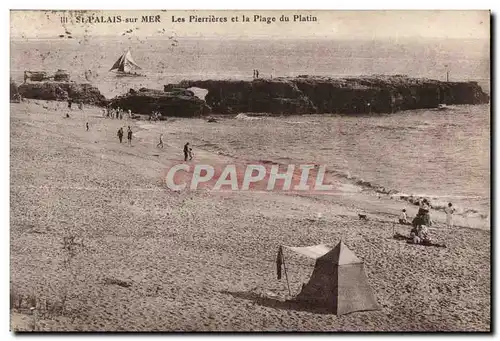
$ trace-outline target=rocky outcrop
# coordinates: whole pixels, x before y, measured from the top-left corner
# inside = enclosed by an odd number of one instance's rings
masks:
[[[205,100],[212,108],[213,112],[222,113],[256,112],[265,113],[288,114],[304,114],[315,112],[316,108],[313,104],[293,82],[287,79],[259,79],[252,81],[228,80],[219,81],[215,80],[195,81],[184,81],[175,85],[171,84],[164,87],[165,92],[177,88],[185,88],[196,87],[208,90]]]
[[[154,90],[142,88],[137,91],[131,89],[127,94],[113,98],[110,102],[111,107],[115,108],[119,107],[125,110],[130,110],[134,113],[146,115],[151,115],[152,112],[158,112],[165,117],[169,116],[182,117],[195,117],[205,115],[211,113],[211,108],[202,100],[195,96],[193,92],[182,88],[172,89],[172,91],[166,92],[159,90]]]
[[[22,84],[17,88],[22,97],[27,98],[45,100],[65,101],[71,99],[75,102],[81,102],[81,103],[97,105],[101,106],[106,105],[107,101],[97,88],[88,83],[81,84],[70,82],[51,82],[29,83]]]
[[[70,81],[70,75],[66,70],[58,69],[54,75],[54,81],[63,82],[61,81],[68,82]]]
[[[196,87],[208,90],[205,100],[215,113],[264,112],[274,114],[339,113],[355,114],[360,113],[388,113],[402,110],[426,108],[436,108],[440,103],[453,104],[480,104],[489,102],[489,97],[476,82],[444,82],[435,80],[410,78],[405,76],[373,76],[349,78],[339,78],[304,76],[292,78],[258,79],[250,81],[220,80],[182,81],[178,84],[169,84],[164,86],[165,92],[172,89]]]

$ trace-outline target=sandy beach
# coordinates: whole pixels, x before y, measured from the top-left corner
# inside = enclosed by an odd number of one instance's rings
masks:
[[[403,202],[359,194],[322,196],[273,193],[189,191],[173,192],[164,186],[162,177],[169,166],[182,161],[182,145],[191,140],[199,162],[239,162],[256,154],[251,136],[242,136],[248,143],[226,153],[206,144],[218,129],[230,131],[231,118],[212,124],[200,119],[174,119],[159,123],[103,119],[99,108],[72,111],[70,119],[64,117],[65,103],[28,100],[19,104],[11,104],[11,231],[11,328],[19,331],[175,331],[490,331],[490,231],[467,228],[446,229],[439,217],[431,232],[434,240],[447,244],[447,248],[416,246],[391,238],[394,231],[407,234],[409,229],[394,223]],[[337,244],[341,240],[365,262],[365,270],[381,310],[338,316],[311,311],[287,309],[281,301],[290,298],[285,280],[276,280],[275,256],[279,245]],[[294,296],[313,271],[314,261],[286,253],[291,292]],[[131,125],[135,135],[132,146],[119,143],[116,134],[118,127]],[[74,237],[71,256],[64,247],[67,237]],[[160,131],[164,136],[165,149],[155,148]],[[360,221],[356,215],[361,212],[368,213],[369,221]],[[28,309],[34,304],[37,308],[36,323]],[[271,148],[262,140],[258,148]],[[85,122],[90,123],[90,131],[85,130]]]

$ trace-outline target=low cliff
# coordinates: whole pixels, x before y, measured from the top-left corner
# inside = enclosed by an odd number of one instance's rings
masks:
[[[230,80],[217,81],[215,80],[195,81],[183,81],[178,84],[169,84],[164,87],[165,92],[177,88],[185,88],[196,87],[208,90],[205,100],[215,113],[223,113],[256,112],[264,113],[291,114],[303,114],[315,112],[316,108],[314,105],[294,83],[286,79],[259,79],[252,81]]]
[[[116,97],[110,100],[110,105],[115,108],[119,107],[125,110],[130,110],[134,113],[148,115],[152,114],[152,112],[159,112],[162,116],[191,117],[201,116],[210,113],[211,111],[204,101],[195,96],[193,92],[185,89],[171,89],[172,91],[166,92],[159,90],[154,90],[142,88],[138,91],[131,89],[127,94]]]
[[[222,80],[182,81],[178,84],[169,84],[164,86],[165,92],[177,88],[199,87],[209,91],[205,99],[215,113],[262,112],[277,114],[338,113],[388,113],[402,110],[426,108],[436,108],[440,103],[451,104],[480,104],[489,102],[489,97],[476,82],[444,82],[435,80],[411,78],[404,76],[373,76],[349,78],[337,78],[306,76],[300,76],[293,78],[258,79],[250,81]]]
[[[19,85],[18,90],[23,98],[27,98],[45,100],[50,100],[63,101],[71,99],[75,102],[81,102],[87,104],[99,105],[101,106],[107,103],[106,99],[97,88],[88,83],[81,84],[70,82],[59,82],[50,81],[46,82],[26,83]]]

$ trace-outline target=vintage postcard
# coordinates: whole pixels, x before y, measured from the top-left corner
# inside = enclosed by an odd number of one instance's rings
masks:
[[[490,137],[490,11],[284,11],[64,10],[11,10],[10,23],[10,326],[14,332],[94,331],[333,332],[421,332],[464,331],[491,332]]]

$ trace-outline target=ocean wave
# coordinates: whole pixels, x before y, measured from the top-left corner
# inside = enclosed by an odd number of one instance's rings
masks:
[[[376,183],[352,176],[349,171],[327,171],[332,175],[343,178],[364,191],[371,191],[379,195],[383,195],[405,201],[418,207],[423,199],[427,199],[431,204],[431,209],[435,211],[444,211],[450,201],[457,200],[484,200],[488,198],[480,196],[465,196],[453,195],[445,196],[429,194],[408,194],[396,189],[390,189]],[[459,207],[455,206],[456,212],[455,214],[465,217],[465,218],[476,217],[483,219],[487,219],[490,215],[472,207]],[[447,200],[440,200],[445,198]]]

